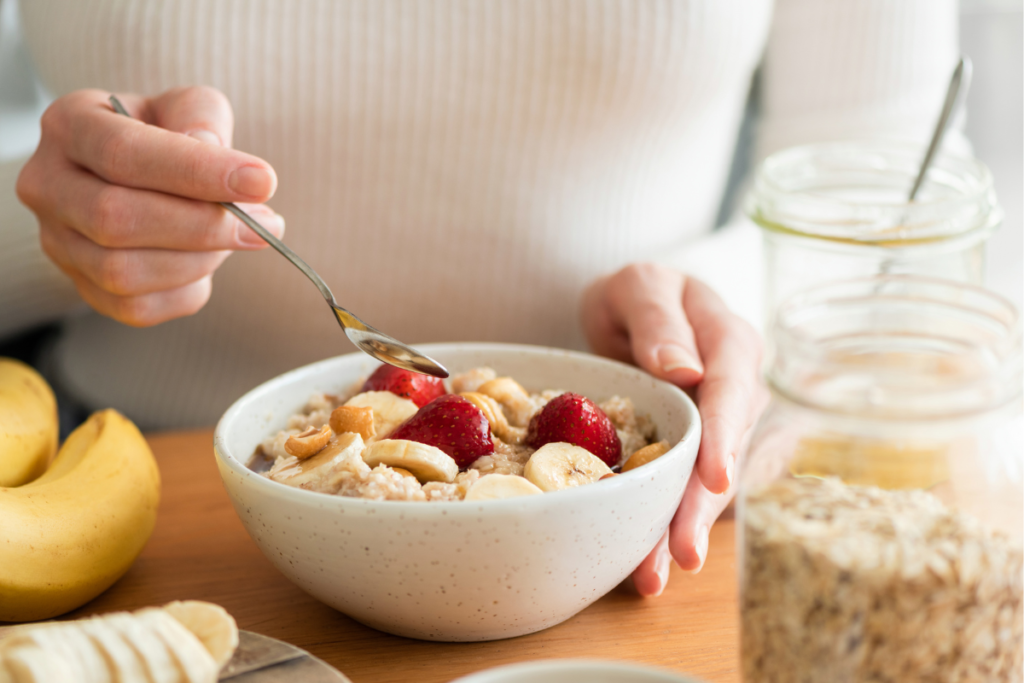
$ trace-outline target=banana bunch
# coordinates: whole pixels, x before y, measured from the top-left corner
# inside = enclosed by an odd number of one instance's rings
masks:
[[[52,391],[43,378],[28,366],[12,359],[0,358],[0,487],[13,487],[22,485],[40,476],[46,469],[57,450],[58,430],[56,401]]]
[[[0,487],[0,621],[32,621],[46,619],[75,609],[103,592],[127,571],[152,533],[155,523],[160,486],[159,474],[150,449],[135,425],[114,410],[98,411],[70,435],[50,464],[57,437],[57,423],[52,394],[42,378],[24,365],[0,359],[0,475],[6,483]]]
[[[214,683],[221,667],[229,661],[239,642],[236,622],[224,609],[214,604],[196,601],[170,603],[162,608],[148,608],[132,613],[114,613],[82,620],[20,627],[0,642],[0,683]]]

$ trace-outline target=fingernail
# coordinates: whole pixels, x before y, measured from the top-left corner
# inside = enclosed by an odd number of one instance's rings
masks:
[[[228,184],[231,189],[239,194],[251,197],[265,197],[271,194],[274,188],[275,180],[270,172],[262,168],[251,166],[244,166],[233,171],[229,178]]]
[[[272,213],[265,215],[261,215],[255,212],[250,212],[253,218],[261,225],[276,236],[280,237],[284,234],[285,224],[284,218],[278,214]],[[244,245],[249,246],[263,246],[267,243],[249,227],[241,221],[238,221],[237,234],[238,241]]]
[[[666,587],[668,582],[672,558],[669,550],[666,548],[660,551],[656,560],[654,569],[660,580],[660,587],[658,591],[655,595],[660,595]]]
[[[695,543],[695,551],[699,559],[699,566],[690,573],[696,574],[700,572],[704,565],[707,553],[709,541],[709,527],[705,525],[700,528]]]
[[[667,373],[680,369],[689,369],[698,372],[703,372],[703,367],[699,360],[690,352],[686,349],[680,346],[671,345],[661,346],[658,352],[658,360],[663,372]]]
[[[201,129],[197,129],[187,133],[188,136],[201,141],[207,143],[219,146],[223,146],[223,143],[218,135],[210,131]]]

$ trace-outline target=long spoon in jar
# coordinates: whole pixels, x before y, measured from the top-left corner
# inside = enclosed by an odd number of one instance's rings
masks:
[[[362,351],[382,362],[404,369],[441,378],[447,378],[449,373],[441,364],[407,345],[367,324],[352,313],[339,305],[324,280],[300,257],[235,204],[226,202],[218,203],[237,217],[301,271],[314,283],[332,310],[335,317],[349,339]],[[115,96],[111,94],[109,102],[117,113],[130,117],[129,113]]]

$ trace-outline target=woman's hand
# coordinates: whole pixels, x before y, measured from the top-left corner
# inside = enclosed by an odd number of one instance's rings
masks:
[[[101,313],[132,326],[148,326],[197,312],[210,297],[212,274],[233,250],[255,250],[268,246],[235,217],[211,201],[239,202],[276,236],[283,234],[284,220],[262,204],[273,195],[277,181],[273,168],[259,158],[230,149],[234,121],[230,104],[219,91],[204,86],[172,89],[152,99],[128,95],[119,97],[134,119],[115,113],[108,102],[109,93],[96,90],[79,90],[56,100],[43,115],[40,146],[23,169],[16,185],[19,198],[38,216],[42,249],[73,281],[83,299]]]
[[[673,556],[682,569],[698,572],[706,558],[710,528],[734,494],[736,482],[736,460],[745,438],[764,405],[766,394],[760,382],[761,342],[752,327],[729,311],[721,299],[705,284],[666,267],[650,264],[634,264],[591,285],[583,296],[582,323],[592,349],[598,354],[636,364],[653,375],[683,388],[691,388],[702,418],[702,436],[695,469],[668,532],[632,576],[641,595],[660,595],[666,584]]]

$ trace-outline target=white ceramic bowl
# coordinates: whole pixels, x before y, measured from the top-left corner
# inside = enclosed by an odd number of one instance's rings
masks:
[[[693,679],[681,676],[670,671],[622,662],[594,660],[550,660],[509,665],[490,669],[457,679],[451,683],[699,683]]]
[[[585,354],[539,347],[469,343],[424,345],[420,348],[455,373],[483,365],[515,378],[530,390],[557,389],[579,392],[599,402],[615,394],[631,397],[639,412],[652,416],[661,437],[676,445],[656,461],[619,476],[574,489],[498,501],[435,503],[362,500],[316,493],[279,484],[249,470],[245,465],[261,440],[280,429],[314,392],[338,392],[371,372],[379,364],[360,353],[329,359],[286,373],[250,391],[229,408],[216,427],[214,443],[218,467],[228,493],[246,529],[268,559],[290,580],[322,602],[373,628],[403,636],[429,640],[478,641],[518,636],[553,626],[579,612],[620,583],[653,548],[677,509],[695,460],[700,438],[697,408],[683,392],[632,367]]]

